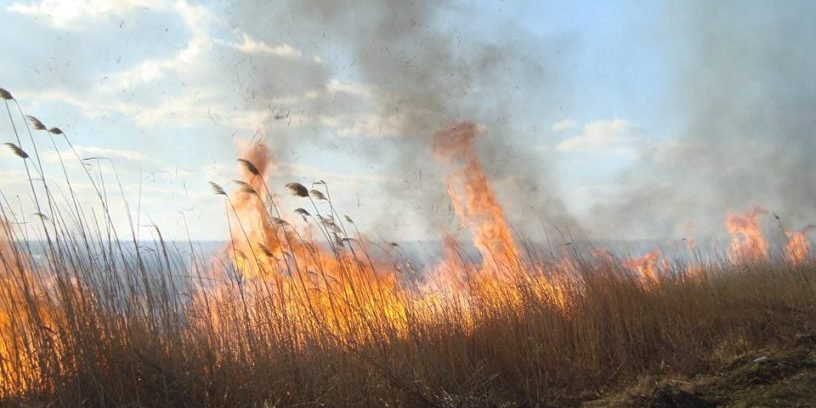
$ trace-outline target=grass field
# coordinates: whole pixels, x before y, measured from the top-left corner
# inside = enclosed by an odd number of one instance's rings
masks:
[[[17,128],[3,160],[16,160],[24,170],[37,215],[22,214],[4,199],[0,207],[0,396],[3,403],[36,406],[226,407],[353,406],[447,407],[621,405],[680,406],[678,402],[620,396],[629,388],[666,376],[683,377],[688,385],[737,361],[734,370],[746,370],[765,362],[756,350],[771,350],[772,362],[813,361],[806,346],[816,331],[816,273],[805,231],[790,231],[782,253],[774,257],[757,223],[764,211],[730,215],[725,227],[736,237],[726,256],[710,256],[697,249],[692,261],[671,260],[654,251],[641,258],[623,258],[606,251],[566,251],[555,258],[542,255],[514,236],[473,151],[475,128],[467,123],[438,133],[433,152],[450,169],[446,181],[456,213],[470,233],[482,259],[475,263],[466,258],[453,238],[445,239],[445,258],[431,270],[415,271],[396,243],[385,251],[377,250],[333,204],[328,184],[273,186],[266,184],[267,148],[256,144],[240,156],[242,168],[235,192],[213,182],[213,200],[223,200],[231,232],[229,243],[215,260],[206,258],[192,244],[183,251],[166,244],[157,228],[154,243],[137,242],[132,220],[130,231],[116,230],[110,206],[128,206],[87,173],[99,202],[92,208],[80,204],[66,174],[41,174],[40,154],[50,147],[71,146],[69,136],[30,117],[25,128]],[[711,404],[734,402],[714,391],[734,394],[742,384],[738,379],[702,393]],[[301,198],[303,208],[284,210],[271,197],[282,190]],[[10,119],[25,114],[9,92],[0,92]],[[69,194],[58,197],[48,186],[48,179],[63,179]],[[34,256],[41,241],[44,257]],[[60,160],[83,160],[78,154]],[[790,348],[805,354],[784,354]]]

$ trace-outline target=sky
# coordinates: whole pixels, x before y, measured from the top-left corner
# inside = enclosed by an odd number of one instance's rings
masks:
[[[235,159],[248,142],[261,140],[271,148],[274,166],[268,182],[288,211],[304,205],[283,188],[287,182],[327,181],[338,208],[373,237],[394,240],[437,239],[444,231],[462,231],[446,196],[444,171],[431,153],[431,137],[437,130],[468,119],[482,129],[476,143],[485,168],[511,222],[520,232],[538,239],[549,226],[563,224],[592,236],[618,238],[666,238],[722,232],[724,214],[761,205],[781,214],[793,229],[814,221],[813,119],[816,30],[808,19],[816,9],[811,2],[482,1],[388,2],[369,0],[353,2],[220,0],[197,2],[182,0],[0,0],[0,86],[12,92],[25,112],[64,130],[82,158],[105,157],[84,162],[110,189],[112,214],[125,230],[129,210],[141,235],[150,236],[154,223],[171,239],[223,240],[228,236],[224,202],[209,191],[208,180],[227,186],[240,173]],[[82,201],[93,202],[94,192],[64,141],[35,134],[50,179],[59,186],[61,157]],[[6,150],[0,156],[0,190],[22,218],[30,218],[33,211],[21,162]],[[0,120],[1,142],[14,142],[10,121]]]

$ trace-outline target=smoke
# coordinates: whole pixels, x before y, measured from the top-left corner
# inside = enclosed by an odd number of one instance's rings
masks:
[[[666,107],[684,119],[679,140],[652,153],[618,180],[621,187],[616,200],[595,206],[593,222],[606,231],[627,231],[639,236],[664,237],[668,235],[680,236],[687,232],[681,227],[689,220],[708,232],[722,230],[724,216],[727,211],[743,211],[758,204],[778,213],[790,228],[797,228],[816,219],[813,197],[816,190],[815,140],[816,122],[816,57],[816,28],[810,18],[816,10],[814,2],[787,2],[783,5],[765,2],[683,2],[675,14],[671,28],[673,43],[668,44],[677,74],[675,85],[669,94]]]
[[[298,107],[309,114],[322,118],[298,138],[297,145],[348,147],[348,159],[367,161],[385,167],[386,173],[399,181],[381,186],[393,207],[380,217],[381,224],[391,224],[395,215],[416,222],[430,222],[428,230],[437,233],[445,228],[448,208],[444,182],[431,155],[432,136],[439,130],[463,121],[474,121],[481,129],[476,144],[489,177],[506,196],[519,205],[508,209],[514,222],[533,216],[558,221],[567,216],[553,172],[554,162],[530,143],[544,144],[538,129],[546,129],[539,112],[554,111],[565,96],[558,73],[562,60],[553,59],[542,62],[547,54],[563,59],[570,40],[566,37],[540,38],[531,35],[507,20],[498,24],[486,22],[467,6],[453,1],[344,1],[294,0],[286,2],[235,1],[225,9],[229,19],[256,38],[285,43],[319,54],[333,69],[326,75],[304,78],[294,71],[270,76],[276,69],[259,63],[249,88],[272,94],[278,87],[274,84],[316,80],[313,89],[320,90],[327,81],[338,80],[364,84],[370,88],[324,95]],[[337,141],[336,136],[324,129],[327,122],[348,120],[362,114],[373,115],[373,138]],[[356,96],[358,92],[370,92],[367,101]]]

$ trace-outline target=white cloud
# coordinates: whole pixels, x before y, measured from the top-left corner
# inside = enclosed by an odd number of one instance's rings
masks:
[[[635,150],[642,141],[642,138],[637,134],[638,130],[638,126],[624,119],[614,119],[591,122],[585,125],[580,134],[566,139],[560,142],[557,146],[557,150],[561,152],[600,151],[616,154],[634,154]]]
[[[391,137],[399,136],[403,134],[403,124],[406,120],[405,115],[400,114],[396,114],[383,117],[370,114],[359,115],[350,120],[339,120],[336,118],[324,118],[323,123],[336,128],[336,135],[343,137],[368,137],[372,138]]]
[[[326,85],[326,89],[330,94],[341,93],[346,93],[352,95],[363,97],[371,97],[375,91],[374,87],[367,84],[355,82],[340,81],[336,79],[331,79]]]
[[[15,95],[34,103],[57,102],[77,107],[89,118],[98,119],[114,113],[119,113],[132,119],[138,126],[149,127],[171,125],[183,127],[193,127],[208,123],[252,131],[273,127],[295,127],[307,125],[314,122],[315,118],[303,113],[290,113],[282,120],[277,120],[272,111],[257,109],[236,109],[220,100],[215,88],[195,94],[187,94],[169,98],[162,103],[152,105],[134,101],[126,102],[118,99],[116,95],[111,96],[89,95],[83,98],[63,91],[33,92],[20,91]],[[297,98],[282,98],[277,100],[281,104],[297,102]]]
[[[162,59],[148,59],[128,70],[112,75],[110,80],[100,87],[100,91],[111,93],[117,91],[130,89],[138,85],[150,83],[164,77],[168,74],[185,74],[205,66],[205,52],[214,42],[207,32],[207,28],[212,20],[209,10],[202,6],[191,6],[184,0],[176,2],[173,8],[184,22],[187,29],[192,32],[192,36],[178,53],[171,57]]]
[[[87,18],[100,19],[122,14],[142,6],[176,15],[190,34],[182,47],[172,55],[145,59],[120,71],[112,73],[91,92],[76,93],[65,90],[52,90],[44,92],[17,92],[31,101],[39,102],[43,101],[65,103],[79,108],[89,118],[101,118],[112,113],[118,113],[131,118],[140,126],[154,126],[173,125],[188,127],[211,123],[253,131],[264,127],[299,126],[313,122],[314,118],[286,111],[285,120],[279,120],[275,113],[262,109],[244,109],[229,101],[231,93],[222,89],[223,77],[228,73],[211,69],[212,62],[219,50],[215,47],[225,47],[251,53],[262,53],[288,59],[295,59],[319,66],[320,58],[305,58],[304,53],[287,44],[271,45],[254,39],[239,30],[235,33],[243,41],[236,43],[215,37],[211,33],[213,29],[225,24],[205,6],[183,0],[42,0],[33,4],[15,3],[6,8],[15,12],[33,16],[47,16],[50,24],[61,27]],[[318,98],[338,91],[366,96],[370,91],[363,85],[333,81],[324,88],[309,91],[304,95],[294,94],[268,98],[268,105],[290,106],[306,98]],[[196,92],[171,93],[158,103],[143,102],[140,98],[122,99],[122,93],[143,86],[151,86],[178,78],[188,88]]]
[[[262,41],[255,40],[245,33],[242,33],[243,41],[239,44],[232,44],[233,47],[245,53],[252,54],[267,54],[287,58],[299,58],[303,57],[303,52],[284,43],[276,46],[272,46]],[[319,58],[314,62],[319,63]]]
[[[164,1],[158,0],[43,0],[36,3],[27,4],[16,2],[6,7],[8,11],[25,15],[34,18],[42,18],[51,26],[62,29],[69,29],[80,28],[85,24],[79,24],[89,20],[98,20],[116,16],[120,16],[140,7],[148,8],[162,5]]]
[[[556,132],[563,132],[574,129],[576,127],[576,123],[574,120],[566,118],[552,125],[551,129]]]
[[[87,146],[77,145],[73,148],[82,161],[78,161],[73,151],[66,149],[58,152],[51,150],[44,152],[43,157],[45,163],[49,166],[58,166],[55,168],[50,168],[45,172],[56,171],[63,166],[72,173],[80,170],[84,167],[91,168],[101,164],[93,159],[100,159],[105,163],[110,163],[116,165],[118,173],[125,174],[129,172],[128,166],[122,166],[127,162],[140,166],[146,166],[150,168],[161,164],[155,160],[138,151],[97,146]],[[76,173],[72,176],[82,179],[83,177],[80,173]]]
[[[206,31],[213,21],[213,17],[208,8],[200,5],[189,5],[186,0],[179,0],[174,3],[173,8],[179,15],[185,23],[186,27],[191,30],[194,34],[201,35],[206,35]]]
[[[119,158],[129,160],[146,160],[146,157],[141,153],[131,150],[127,150],[90,146],[75,146],[75,149],[80,156],[84,158],[90,156],[96,157]]]
[[[314,119],[306,114],[287,112],[284,118],[277,119],[274,112],[264,109],[237,109],[229,106],[219,99],[213,91],[208,93],[189,94],[169,99],[163,103],[153,106],[119,105],[120,110],[134,118],[138,125],[147,127],[171,124],[183,127],[193,127],[208,123],[256,132],[273,127],[297,127],[312,123]]]

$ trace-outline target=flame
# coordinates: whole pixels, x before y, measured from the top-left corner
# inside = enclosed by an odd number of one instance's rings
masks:
[[[351,345],[369,341],[376,331],[371,325],[386,325],[396,335],[405,334],[410,309],[410,318],[432,322],[453,305],[461,310],[473,311],[499,303],[518,308],[523,304],[523,290],[548,299],[561,310],[568,309],[565,272],[529,264],[529,274],[505,272],[520,272],[520,260],[509,225],[474,151],[475,126],[467,123],[436,134],[434,151],[438,158],[454,167],[447,179],[447,186],[459,220],[473,233],[475,245],[482,255],[482,265],[475,265],[463,258],[459,244],[452,235],[446,234],[443,240],[444,259],[415,291],[405,289],[399,267],[367,258],[367,240],[363,236],[351,237],[329,201],[322,201],[328,193],[302,197],[311,203],[309,222],[305,227],[283,219],[265,181],[272,166],[267,148],[261,144],[245,145],[241,158],[255,166],[244,166],[239,183],[240,189],[230,197],[231,219],[231,241],[223,251],[237,275],[243,298],[237,297],[234,291],[220,289],[210,294],[218,302],[235,308],[235,313],[247,315],[247,319],[260,312],[242,304],[254,303],[266,293],[271,293],[275,306],[270,309],[284,319],[313,323],[302,326],[303,338],[328,334]],[[223,331],[236,330],[229,321],[209,322]],[[460,319],[466,331],[474,322]],[[304,190],[298,184],[295,189],[301,197]],[[228,277],[229,271],[216,271]],[[204,307],[203,302],[197,302],[197,307]]]
[[[313,203],[312,217],[302,219],[313,223],[299,229],[282,214],[266,183],[272,165],[267,147],[261,143],[245,144],[241,159],[250,163],[242,168],[241,177],[237,182],[240,188],[229,198],[230,218],[230,241],[222,252],[231,262],[225,267],[214,267],[210,274],[234,279],[241,288],[243,298],[235,298],[235,292],[221,288],[208,294],[220,304],[234,307],[249,320],[270,306],[285,321],[311,321],[309,325],[302,325],[303,337],[329,335],[338,340],[353,343],[369,338],[364,332],[373,330],[372,322],[387,323],[394,332],[405,328],[406,311],[395,268],[391,265],[366,258],[367,244],[363,236],[349,237],[342,222],[332,208],[321,207],[309,198],[302,198]],[[229,322],[217,322],[221,330],[230,331]],[[314,237],[315,233],[323,235],[324,243]],[[242,306],[249,303],[256,304],[257,308]],[[198,307],[205,307],[203,300],[196,303]]]
[[[732,239],[728,252],[730,259],[735,263],[753,263],[766,261],[768,258],[768,245],[761,228],[759,218],[768,212],[760,207],[756,207],[745,213],[739,213],[729,214],[726,218],[726,228]]]
[[[277,208],[270,193],[267,189],[265,177],[271,164],[269,151],[263,143],[249,143],[238,139],[237,143],[243,151],[240,158],[249,162],[258,170],[256,175],[245,166],[241,167],[240,177],[238,181],[246,183],[244,187],[230,197],[232,209],[230,224],[231,242],[227,249],[236,267],[244,277],[252,277],[261,276],[274,269],[273,263],[283,258],[285,250],[279,226],[272,222],[270,210]]]
[[[447,177],[448,192],[453,203],[455,211],[461,222],[470,229],[474,237],[474,243],[482,255],[484,269],[496,271],[503,265],[512,266],[519,266],[519,255],[503,210],[498,201],[489,183],[486,175],[477,157],[474,145],[474,139],[476,135],[476,126],[472,123],[463,123],[435,134],[433,151],[436,157],[454,167]]]
[[[582,303],[594,288],[591,273],[617,272],[620,265],[636,274],[639,286],[649,291],[670,280],[669,264],[658,248],[641,256],[621,260],[607,249],[594,250],[592,259],[582,259],[574,247],[562,247],[561,258],[543,261],[521,256],[508,222],[475,151],[476,125],[467,122],[435,134],[433,152],[449,170],[445,182],[458,219],[469,231],[482,258],[481,264],[468,261],[454,235],[443,235],[443,260],[420,281],[415,275],[412,282],[396,260],[387,261],[369,258],[371,242],[358,232],[352,237],[330,200],[326,183],[315,183],[311,191],[296,183],[293,188],[308,210],[299,207],[298,217],[284,215],[267,183],[274,164],[265,144],[240,142],[242,166],[237,190],[225,198],[231,239],[206,273],[213,284],[194,287],[189,307],[179,311],[190,318],[178,330],[194,329],[188,334],[213,336],[214,352],[255,352],[252,342],[258,339],[264,346],[285,347],[294,351],[329,350],[333,347],[385,346],[408,337],[410,328],[448,327],[471,334],[495,318],[528,312],[531,298],[536,307],[549,308],[567,315],[593,303]],[[59,346],[50,346],[44,332],[55,326],[62,338],[73,334],[67,312],[54,306],[78,305],[92,313],[110,313],[95,302],[92,288],[67,279],[54,286],[45,275],[58,268],[68,276],[74,271],[67,264],[40,266],[16,247],[10,224],[0,222],[0,369],[0,380],[0,397],[49,386],[49,364],[70,375],[77,365],[69,337]],[[765,211],[757,207],[748,213],[727,215],[726,226],[733,239],[728,254],[734,262],[754,262],[767,260],[768,246],[758,221]],[[788,233],[787,254],[793,264],[809,261],[808,228]],[[697,264],[686,267],[680,281],[706,279],[705,269]],[[136,323],[153,319],[152,313],[137,313]],[[151,299],[133,296],[137,308]],[[51,361],[41,362],[42,350],[50,351]],[[113,316],[115,322],[128,322],[128,316]],[[694,240],[689,238],[686,243],[693,252]],[[91,334],[108,335],[103,331],[91,330]],[[81,301],[69,297],[82,293]],[[228,195],[218,186],[218,195]],[[95,272],[104,274],[112,271],[101,269]]]
[[[809,225],[798,231],[784,231],[788,240],[786,246],[786,251],[787,259],[792,263],[797,265],[805,263],[810,255],[811,245],[807,234],[813,229],[816,228],[814,225]]]
[[[443,163],[451,167],[446,177],[447,190],[457,216],[462,224],[470,230],[474,244],[482,256],[482,264],[478,267],[463,263],[459,251],[458,243],[451,236],[446,236],[444,242],[445,259],[437,269],[435,275],[441,275],[438,279],[447,284],[447,290],[463,293],[463,307],[474,309],[484,305],[496,305],[500,303],[512,307],[521,307],[525,290],[545,299],[564,312],[569,308],[565,287],[571,282],[567,277],[569,259],[563,258],[564,264],[551,268],[540,265],[523,265],[510,226],[477,156],[474,144],[478,129],[474,123],[466,122],[438,132],[434,135],[433,154]]]
[[[8,223],[0,219],[0,287],[2,291],[0,295],[0,370],[3,374],[0,378],[0,396],[21,390],[37,384],[43,387],[50,387],[48,375],[44,373],[49,363],[41,360],[41,353],[45,346],[40,337],[28,335],[29,333],[46,331],[53,332],[53,328],[65,322],[60,312],[49,306],[47,292],[53,284],[53,279],[36,279],[32,272],[34,264],[25,252],[14,246],[12,226]],[[50,346],[50,351],[59,355],[56,359],[64,358],[62,351]]]
[[[661,253],[659,249],[655,249],[640,257],[629,258],[622,261],[623,266],[636,272],[643,285],[649,287],[659,285],[660,279],[659,270],[667,267],[667,262],[665,259],[661,259]]]
[[[705,278],[705,269],[700,265],[693,264],[691,265],[687,265],[685,269],[685,273],[683,277],[685,280],[692,281],[699,281]]]

